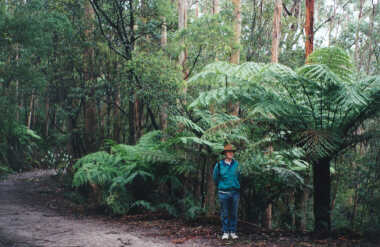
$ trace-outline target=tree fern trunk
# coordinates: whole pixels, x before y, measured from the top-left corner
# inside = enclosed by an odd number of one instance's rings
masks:
[[[315,232],[320,234],[325,235],[329,233],[331,229],[330,208],[330,191],[331,187],[330,170],[330,158],[322,158],[313,163],[313,173],[314,195],[314,215],[315,219],[314,230]]]

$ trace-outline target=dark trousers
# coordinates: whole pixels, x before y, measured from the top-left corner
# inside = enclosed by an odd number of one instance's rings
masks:
[[[228,232],[232,232],[236,233],[237,229],[238,212],[238,208],[240,196],[240,192],[238,191],[232,191],[224,192],[218,191],[218,195],[220,204],[221,214],[222,227],[222,231],[226,233]]]

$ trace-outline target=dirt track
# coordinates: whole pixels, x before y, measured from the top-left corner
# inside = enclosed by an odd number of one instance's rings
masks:
[[[77,217],[74,215],[64,214],[58,210],[55,210],[57,202],[45,201],[40,199],[45,193],[49,193],[48,187],[42,187],[40,181],[52,177],[53,171],[35,171],[12,175],[5,180],[0,181],[0,247],[32,247],[36,246],[75,247],[89,246],[93,247],[138,246],[176,246],[168,240],[143,236],[140,230],[135,227],[130,227],[126,224],[116,224],[102,216],[95,216]],[[189,242],[181,246],[200,246],[200,244]]]
[[[378,247],[380,244],[372,244],[360,241],[350,241],[342,239],[331,239],[327,241],[313,241],[306,235],[302,235],[276,231],[269,232],[261,229],[248,229],[240,228],[241,238],[238,242],[222,241],[218,238],[219,225],[204,226],[200,225],[192,226],[185,225],[176,220],[155,219],[139,220],[124,221],[123,217],[111,218],[100,214],[84,215],[89,210],[76,211],[68,204],[68,200],[63,196],[62,185],[56,179],[52,170],[38,170],[34,171],[10,175],[6,180],[0,180],[0,247],[98,247],[149,246],[166,247],[177,246],[188,247],[195,246],[199,247],[214,246],[257,247],[331,247]]]

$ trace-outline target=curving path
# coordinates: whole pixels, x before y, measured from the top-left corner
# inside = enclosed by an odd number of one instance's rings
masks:
[[[129,227],[128,224],[124,224],[107,221],[105,217],[94,217],[88,216],[79,218],[74,215],[65,215],[54,209],[54,204],[40,199],[41,195],[48,192],[39,181],[45,179],[54,173],[52,170],[40,170],[18,174],[10,175],[7,179],[0,181],[0,247],[22,247],[26,246],[31,247],[39,246],[70,247],[109,247],[136,246],[146,247],[161,246],[176,246],[168,240],[144,236],[139,229]],[[181,246],[201,246],[198,244],[187,242]]]

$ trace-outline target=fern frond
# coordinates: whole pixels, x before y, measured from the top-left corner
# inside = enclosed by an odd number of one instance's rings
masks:
[[[140,147],[147,148],[151,148],[149,149],[155,148],[158,146],[156,145],[161,143],[162,131],[160,130],[154,130],[156,131],[152,131],[148,132],[139,138],[137,145]]]
[[[325,65],[336,75],[342,80],[348,82],[352,82],[354,68],[354,64],[351,58],[343,49],[336,47],[327,47],[325,48],[321,48],[316,50],[307,57],[307,63],[312,64],[318,64]]]
[[[226,80],[229,81],[232,76],[235,72],[237,68],[237,66],[223,61],[219,61],[206,65],[200,73],[198,73],[187,80],[188,83],[192,84],[197,83],[197,85],[200,84],[204,84],[219,87],[225,85]]]
[[[185,117],[176,115],[178,116],[173,116],[172,119],[174,122],[182,124],[188,128],[189,129],[196,132],[200,133],[204,133],[204,130],[198,125],[189,119]]]
[[[183,144],[197,144],[204,145],[209,147],[217,152],[218,152],[223,149],[223,145],[221,143],[217,143],[208,141],[201,138],[195,137],[180,137],[182,138],[178,138],[182,141]]]

